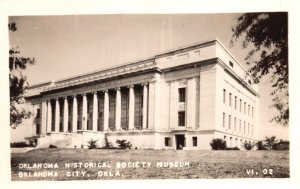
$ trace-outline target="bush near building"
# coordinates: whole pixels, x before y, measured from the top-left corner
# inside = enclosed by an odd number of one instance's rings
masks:
[[[216,138],[212,140],[210,144],[210,145],[213,151],[214,150],[226,150],[227,147],[226,142],[227,141],[223,141],[225,140],[218,138]]]

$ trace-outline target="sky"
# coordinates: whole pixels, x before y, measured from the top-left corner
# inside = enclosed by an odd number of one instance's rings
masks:
[[[26,70],[26,74],[30,85],[53,80],[57,80],[125,63],[147,58],[168,50],[211,39],[218,38],[240,63],[247,68],[250,66],[244,64],[244,58],[249,50],[241,48],[241,41],[239,41],[231,48],[230,41],[232,34],[231,28],[235,25],[235,19],[240,14],[184,14],[126,15],[87,15],[53,16],[32,16],[10,17],[8,22],[15,22],[17,26],[17,32],[9,32],[9,39],[10,47],[18,47],[22,55],[28,57],[34,57],[36,61],[35,65],[29,66]],[[260,129],[258,137],[262,139],[266,136],[276,135],[277,138],[288,139],[288,128],[269,122],[275,110],[270,108],[272,95],[270,97],[271,87],[268,79],[263,79],[259,86],[260,100]],[[23,132],[25,128],[19,128],[13,131],[12,135],[17,137],[19,133]]]

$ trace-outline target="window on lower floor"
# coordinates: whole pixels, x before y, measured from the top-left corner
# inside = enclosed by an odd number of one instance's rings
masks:
[[[41,134],[41,128],[40,124],[36,124],[36,133],[37,135]]]
[[[171,138],[169,137],[165,137],[165,146],[169,147],[173,146],[171,144]]]
[[[178,126],[185,126],[185,111],[181,111],[179,112],[178,113]]]
[[[197,146],[197,137],[192,137],[193,145],[194,147]]]

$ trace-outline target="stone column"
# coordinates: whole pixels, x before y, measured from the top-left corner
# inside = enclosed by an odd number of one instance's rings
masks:
[[[146,83],[144,84],[143,85],[143,114],[142,129],[146,129],[147,127],[147,118],[148,114],[147,116],[148,112],[148,86],[147,86],[148,84]]]
[[[128,129],[131,130],[129,129],[134,129],[134,101],[135,103],[134,94],[134,87],[133,85],[129,87],[129,124]]]
[[[60,109],[59,100],[57,97],[55,107],[55,132],[59,132],[60,120]]]
[[[73,106],[72,121],[72,130],[73,132],[77,132],[77,128],[78,116],[78,107],[76,95],[74,95],[73,98]]]
[[[48,100],[47,105],[47,133],[50,133],[52,130],[52,111],[51,104],[51,100]]]
[[[121,126],[121,95],[120,88],[117,88],[116,91],[116,107],[115,122],[115,129],[116,131],[120,130]]]
[[[45,101],[43,101],[41,107],[41,134],[45,134],[47,129],[46,130],[47,124],[47,102]]]
[[[98,99],[97,92],[94,92],[93,95],[93,118],[92,125],[93,129],[91,130],[96,131],[97,131],[98,127],[98,123],[97,125],[98,121]]]
[[[83,98],[82,109],[82,130],[87,130],[87,98],[86,94],[83,94]]]
[[[63,125],[63,132],[68,132],[68,128],[69,114],[68,105],[68,101],[67,97],[64,97],[64,110]]]
[[[103,115],[104,119],[103,124],[104,131],[107,131],[108,130],[109,116],[109,97],[108,90],[105,90],[104,93],[104,117]]]

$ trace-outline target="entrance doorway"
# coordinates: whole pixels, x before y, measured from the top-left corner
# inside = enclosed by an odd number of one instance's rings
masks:
[[[182,150],[183,148],[184,146],[185,148],[185,135],[175,135],[176,141],[176,149],[178,150]]]

